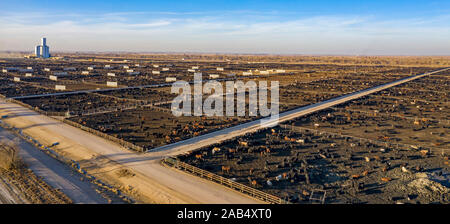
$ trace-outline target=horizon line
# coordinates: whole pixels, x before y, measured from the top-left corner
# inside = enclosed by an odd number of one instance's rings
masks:
[[[75,54],[73,53],[101,54],[113,53],[120,54],[171,54],[175,55],[179,54],[206,55],[235,55],[252,56],[252,55],[267,56],[320,56],[324,57],[329,56],[358,57],[450,57],[450,54],[394,54],[318,54],[310,54],[288,53],[254,53],[250,52],[244,53],[218,52],[191,51],[113,51],[74,51],[68,50],[66,51],[51,51],[55,54]],[[33,54],[33,51],[15,50],[0,50],[0,53],[14,53],[29,54]]]

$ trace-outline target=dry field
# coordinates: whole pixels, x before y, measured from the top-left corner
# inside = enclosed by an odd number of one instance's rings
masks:
[[[67,197],[64,193],[54,189],[37,176],[30,170],[26,166],[18,155],[18,148],[10,142],[1,141],[0,144],[0,187],[2,191],[0,194],[0,203],[15,203],[48,204],[65,204],[72,203],[71,199]]]

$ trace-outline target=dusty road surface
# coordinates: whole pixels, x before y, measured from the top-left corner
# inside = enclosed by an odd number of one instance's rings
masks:
[[[34,174],[41,178],[53,188],[58,189],[69,197],[73,203],[93,204],[96,203],[108,203],[108,201],[96,191],[97,186],[83,179],[82,175],[74,171],[69,167],[46,154],[27,142],[17,137],[13,134],[2,128],[0,128],[0,139],[14,140],[16,144],[20,149],[19,154],[22,160],[24,161],[28,168],[32,170]]]
[[[81,166],[94,175],[120,187],[125,192],[144,202],[165,203],[259,203],[261,202],[219,185],[202,179],[184,174],[172,169],[165,168],[159,164],[159,159],[169,155],[174,155],[192,150],[228,139],[263,128],[258,120],[222,130],[162,147],[151,153],[139,154],[125,149],[113,143],[51,118],[39,114],[16,104],[10,103],[0,98],[0,115],[9,115],[3,120],[7,123],[21,129],[26,133],[45,144],[50,145],[55,142],[61,143],[54,149],[66,157],[80,162]],[[434,73],[428,73],[415,76],[347,95],[280,114],[280,121],[284,121],[311,113],[379,91]]]
[[[119,188],[141,202],[154,203],[261,203],[261,202],[234,191],[229,190],[223,186],[164,167],[159,163],[160,155],[146,154],[140,154],[127,150],[120,146],[96,136],[71,126],[18,105],[0,99],[0,116],[8,115],[1,120],[20,129],[28,135],[39,140],[42,144],[50,145],[56,142],[61,143],[53,148],[62,155],[79,162],[81,166],[91,174]],[[129,172],[120,172],[125,170]]]

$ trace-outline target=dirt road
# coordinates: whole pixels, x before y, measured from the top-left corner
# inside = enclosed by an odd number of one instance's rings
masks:
[[[101,196],[96,190],[97,186],[87,181],[83,181],[83,176],[80,174],[75,172],[69,167],[46,154],[38,149],[34,146],[17,137],[13,134],[1,128],[0,129],[0,138],[5,138],[9,140],[14,140],[20,149],[19,154],[23,161],[27,164],[27,168],[31,169],[35,175],[42,178],[45,182],[54,188],[58,189],[69,197],[75,203],[87,203],[91,204],[98,203],[108,203],[108,200]]]
[[[197,177],[192,177],[178,171],[164,167],[158,162],[162,155],[156,154],[139,154],[125,149],[118,145],[46,116],[41,115],[24,107],[0,99],[0,115],[8,115],[3,121],[23,130],[23,132],[47,145],[57,142],[61,143],[54,149],[64,156],[78,161],[83,168],[93,175],[116,186],[123,187],[123,191],[129,190],[131,194],[137,192],[137,196],[142,202],[157,203],[261,203],[261,202],[234,191],[228,190],[224,187]],[[129,169],[133,175],[126,177],[118,176],[117,171]]]
[[[0,115],[9,115],[4,121],[22,130],[29,135],[49,145],[55,142],[60,142],[56,150],[65,156],[80,162],[84,168],[101,179],[105,179],[122,187],[130,193],[136,192],[141,200],[145,202],[164,203],[256,203],[260,202],[236,192],[228,190],[224,187],[197,177],[193,177],[161,166],[159,161],[162,157],[181,153],[238,136],[262,128],[259,120],[240,125],[169,145],[160,148],[154,152],[143,154],[139,154],[125,149],[115,144],[83,131],[15,104],[7,102],[0,98]],[[425,76],[430,74],[422,74],[351,94],[347,95],[280,114],[280,121],[288,120],[311,113],[397,85]],[[129,170],[130,175],[126,177],[116,174],[122,170]]]

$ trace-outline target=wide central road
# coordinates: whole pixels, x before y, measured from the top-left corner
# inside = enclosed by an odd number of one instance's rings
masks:
[[[189,151],[264,128],[258,120],[250,122],[158,148],[149,153],[140,154],[126,150],[119,146],[104,139],[35,112],[19,105],[0,99],[0,115],[10,115],[5,121],[19,128],[36,139],[44,141],[48,144],[59,141],[61,150],[68,155],[80,158],[110,173],[116,171],[116,163],[139,174],[139,178],[123,179],[123,184],[132,186],[156,198],[158,203],[170,202],[175,203],[183,202],[192,203],[258,203],[259,201],[245,196],[237,192],[228,190],[224,187],[201,178],[190,176],[173,169],[169,169],[160,165],[159,160],[164,157]],[[398,85],[433,74],[444,71],[449,69],[443,69],[434,72],[413,76],[375,87],[339,97],[319,103],[286,112],[280,114],[279,123],[312,113],[343,103]],[[112,162],[105,162],[90,155],[100,155]],[[102,175],[103,171],[96,174]]]
[[[265,126],[261,125],[261,119],[253,121],[235,126],[185,140],[153,149],[150,153],[154,153],[159,152],[161,156],[168,155],[175,155],[216,143],[259,130],[271,124],[266,122]],[[450,68],[446,68],[440,70],[408,77],[389,83],[348,94],[328,100],[289,111],[279,114],[278,122],[280,123],[316,112],[350,101],[402,84],[426,76],[438,73],[448,70]]]
[[[93,166],[92,174],[101,179],[104,177],[108,179],[121,169],[130,169],[137,177],[118,178],[111,180],[121,186],[130,186],[149,198],[151,202],[160,203],[203,203],[210,204],[219,203],[227,204],[232,203],[245,204],[260,203],[262,202],[237,192],[228,190],[224,187],[198,177],[186,175],[182,172],[164,167],[160,164],[158,155],[137,153],[126,149],[114,143],[61,122],[50,117],[45,116],[22,106],[8,102],[0,98],[0,116],[9,116],[1,120],[20,129],[28,135],[47,145],[57,142],[61,144],[56,146],[59,152],[70,158],[74,158],[81,163],[86,163],[85,169],[89,171]]]

